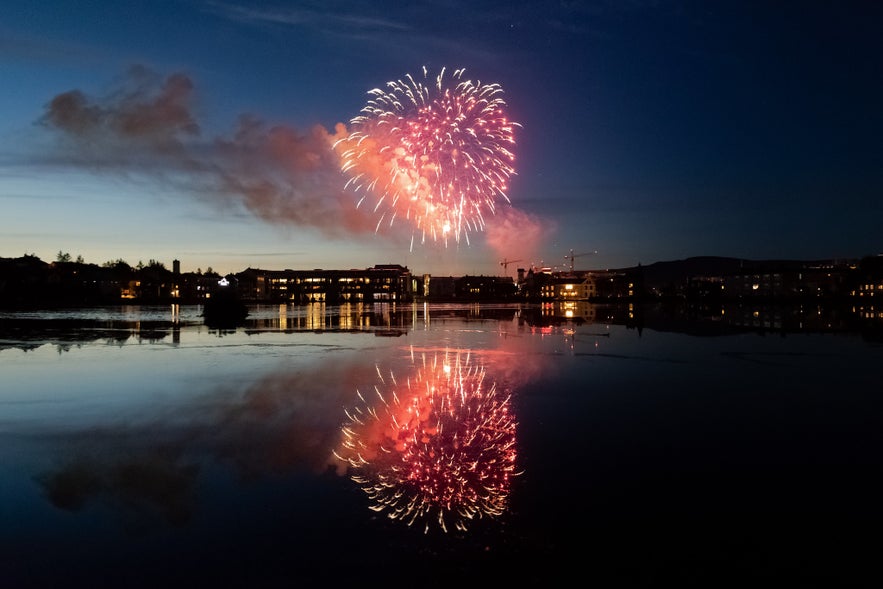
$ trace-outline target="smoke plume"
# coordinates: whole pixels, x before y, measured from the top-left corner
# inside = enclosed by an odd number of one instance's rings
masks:
[[[351,195],[344,192],[338,157],[332,148],[334,137],[318,124],[305,133],[280,125],[269,126],[254,115],[242,115],[229,135],[205,140],[194,112],[195,86],[187,74],[177,73],[164,77],[142,66],[132,67],[113,90],[101,97],[90,97],[78,89],[58,94],[48,103],[40,124],[54,131],[58,140],[53,162],[162,181],[175,189],[198,195],[213,204],[241,203],[256,216],[271,223],[313,228],[330,237],[374,232],[376,222],[357,209]]]
[[[510,207],[503,207],[497,209],[492,223],[488,223],[485,229],[487,243],[497,254],[500,259],[517,260],[523,262],[524,267],[537,258],[540,246],[545,238],[555,230],[551,221],[537,217]]]

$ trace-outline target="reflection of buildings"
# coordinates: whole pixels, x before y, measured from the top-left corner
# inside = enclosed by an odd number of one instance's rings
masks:
[[[266,311],[251,313],[260,317],[249,319],[246,332],[255,332],[271,330],[286,332],[311,331],[315,332],[330,331],[371,332],[379,336],[396,336],[403,335],[415,325],[417,321],[414,308],[410,305],[397,305],[393,303],[377,303],[373,304],[349,303],[338,305],[328,305],[324,303],[313,303],[297,306],[283,303],[278,305],[276,314],[268,315]]]
[[[519,314],[519,322],[534,326],[549,326],[595,324],[637,326],[641,313],[637,312],[635,304],[624,304],[616,305],[591,303],[587,301],[551,301],[522,309]]]
[[[704,305],[684,303],[614,304],[600,304],[583,301],[554,301],[520,309],[519,320],[533,326],[558,326],[592,324],[621,325],[632,328],[685,333],[695,335],[722,335],[730,333],[749,332],[782,334],[793,333],[861,333],[865,338],[878,339],[883,335],[883,305],[795,304],[774,304],[757,302]]]
[[[880,307],[868,306],[838,305],[766,304],[726,304],[714,307],[704,307],[693,306],[685,308],[684,314],[687,319],[697,324],[717,323],[729,327],[758,332],[783,333],[798,333],[802,332],[825,333],[851,332],[883,329],[883,311]]]
[[[170,334],[172,344],[180,345],[181,327],[179,322],[160,320],[145,321],[137,319],[112,319],[108,320],[64,318],[60,319],[0,318],[0,350],[17,348],[23,350],[36,349],[47,344],[55,345],[62,351],[88,343],[101,341],[107,344],[122,345],[131,339],[141,342],[154,343],[164,341]]]
[[[273,314],[255,312],[248,318],[246,331],[278,330],[287,332],[308,331],[343,331],[373,333],[378,336],[400,336],[433,323],[457,322],[492,323],[515,323],[532,327],[569,327],[587,325],[623,325],[630,329],[678,332],[695,335],[722,335],[730,333],[749,332],[784,334],[791,333],[862,333],[865,337],[878,338],[883,334],[883,305],[794,304],[732,303],[709,305],[683,303],[594,303],[586,301],[550,301],[537,304],[471,304],[389,303],[328,305],[321,303],[303,305],[281,304],[273,308]]]
[[[421,328],[433,322],[443,322],[453,320],[460,322],[512,322],[521,312],[520,305],[492,306],[483,306],[479,304],[433,306],[427,303],[372,303],[346,303],[338,305],[328,305],[324,303],[312,303],[305,305],[283,304],[272,307],[254,305],[247,321],[246,332],[256,332],[268,330],[276,330],[285,332],[312,331],[316,332],[327,331],[369,332],[380,337],[398,337],[414,329]]]

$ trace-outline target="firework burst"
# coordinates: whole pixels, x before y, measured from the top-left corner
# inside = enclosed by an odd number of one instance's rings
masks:
[[[378,368],[379,384],[374,387],[373,404],[357,391],[360,404],[346,414],[348,419],[342,429],[343,440],[335,456],[349,465],[352,479],[359,484],[372,501],[371,508],[410,525],[423,521],[427,533],[433,521],[446,532],[450,523],[458,530],[466,530],[467,521],[477,517],[502,515],[507,509],[511,478],[516,475],[515,423],[509,395],[500,394],[495,385],[486,382],[484,369],[471,365],[469,354],[456,352],[422,359],[422,366],[401,385],[392,374],[385,379]]]
[[[502,88],[498,85],[463,79],[464,69],[459,69],[446,78],[444,67],[432,82],[425,67],[422,80],[415,80],[409,73],[404,80],[388,81],[386,90],[374,89],[368,93],[371,97],[359,116],[352,119],[349,135],[334,144],[342,160],[342,170],[350,177],[346,185],[359,195],[359,207],[368,199],[373,199],[373,210],[379,214],[377,231],[386,219],[391,225],[397,217],[408,219],[424,243],[428,236],[434,241],[469,240],[469,232],[484,230],[486,214],[493,214],[499,201],[509,202],[507,194],[510,176],[514,175],[514,129],[520,126],[507,118]]]

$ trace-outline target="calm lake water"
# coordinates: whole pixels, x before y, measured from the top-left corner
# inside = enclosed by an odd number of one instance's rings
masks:
[[[852,329],[775,329],[783,320],[725,328],[722,321],[640,321],[630,309],[582,308],[574,312],[525,306],[383,305],[365,306],[253,306],[244,326],[208,329],[197,306],[128,307],[0,314],[0,587],[202,586],[297,587],[313,583],[361,586],[450,586],[464,583],[610,586],[740,586],[766,580],[785,586],[883,586],[880,570],[883,358],[882,340]]]

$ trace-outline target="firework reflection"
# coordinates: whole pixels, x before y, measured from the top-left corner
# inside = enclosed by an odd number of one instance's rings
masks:
[[[348,411],[341,445],[333,454],[348,465],[351,476],[372,500],[371,509],[408,524],[423,523],[427,533],[434,521],[445,532],[450,525],[465,532],[469,519],[502,515],[507,508],[512,477],[516,475],[516,424],[511,405],[511,394],[501,392],[494,383],[489,383],[484,368],[471,363],[469,353],[457,351],[422,355],[415,371],[402,384],[392,373],[385,377],[378,368],[378,381],[368,398],[357,390],[359,405]]]

